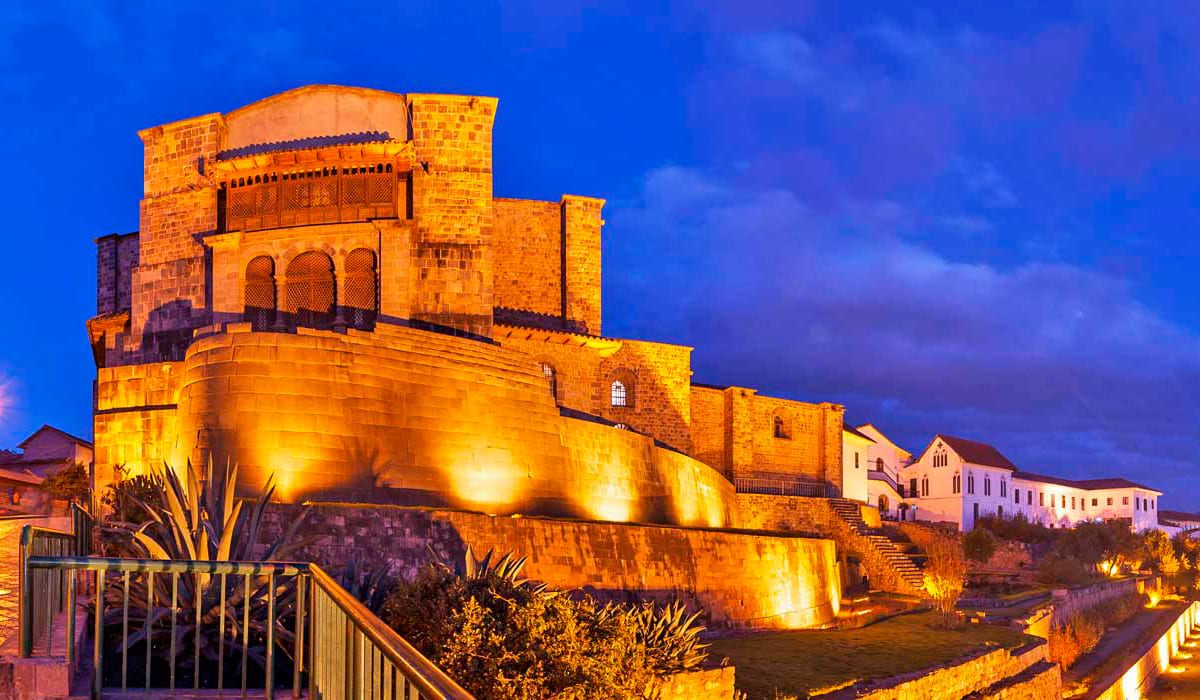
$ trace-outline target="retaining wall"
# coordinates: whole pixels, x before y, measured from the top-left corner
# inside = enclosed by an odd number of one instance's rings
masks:
[[[1061,681],[1057,666],[1046,663],[1046,644],[1036,644],[1013,650],[1002,649],[982,652],[949,662],[941,666],[883,679],[862,682],[819,696],[823,700],[909,700],[915,698],[937,698],[941,700],[958,700],[965,697],[1013,700],[1043,700],[1061,695]]]
[[[431,560],[430,549],[447,562],[461,561],[469,545],[479,557],[490,550],[528,557],[523,574],[557,589],[582,589],[602,600],[666,602],[677,599],[705,613],[704,623],[711,628],[791,629],[819,626],[833,619],[839,609],[841,585],[833,540],[801,536],[543,518],[495,516],[465,511],[344,504],[321,504],[312,506],[303,530],[320,535],[300,552],[300,558],[338,569],[354,554],[370,565],[387,564],[394,575],[410,579]],[[267,512],[264,541],[270,541],[304,506],[273,504]]]

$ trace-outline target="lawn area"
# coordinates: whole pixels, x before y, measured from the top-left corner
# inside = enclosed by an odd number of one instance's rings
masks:
[[[937,665],[987,646],[1017,647],[1038,640],[1010,628],[968,624],[954,630],[946,630],[936,626],[938,618],[934,612],[925,612],[896,616],[870,626],[852,630],[801,630],[714,641],[710,650],[713,658],[727,657],[736,668],[737,687],[748,694],[750,700],[774,700],[777,690],[780,695],[799,695],[818,689],[854,681],[897,675]]]

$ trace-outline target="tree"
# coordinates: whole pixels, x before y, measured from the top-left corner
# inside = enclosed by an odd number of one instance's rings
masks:
[[[986,563],[994,554],[996,547],[995,537],[990,530],[977,527],[963,537],[964,554],[968,560],[981,564]]]
[[[85,500],[90,491],[90,479],[86,468],[81,464],[73,464],[45,478],[41,487],[50,495],[55,498],[68,500],[70,502]]]
[[[955,606],[964,588],[966,575],[966,563],[962,544],[956,538],[939,535],[926,545],[925,550],[928,558],[924,572],[925,590],[932,598],[935,608],[941,613],[944,626],[951,626],[955,621]]]

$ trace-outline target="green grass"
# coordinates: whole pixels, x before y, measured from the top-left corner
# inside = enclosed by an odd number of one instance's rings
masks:
[[[951,631],[938,627],[936,613],[926,612],[896,616],[864,628],[848,630],[801,630],[714,641],[710,652],[716,658],[727,657],[736,669],[737,687],[748,694],[750,700],[774,700],[776,694],[801,696],[810,691],[855,681],[892,676],[938,665],[987,646],[1014,648],[1038,639],[1009,628],[987,625],[967,624]]]

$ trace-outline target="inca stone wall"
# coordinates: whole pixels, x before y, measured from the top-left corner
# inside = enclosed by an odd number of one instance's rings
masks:
[[[656,446],[650,438],[600,423],[562,416],[549,393],[547,380],[531,358],[493,344],[399,327],[340,333],[302,329],[296,334],[250,332],[246,323],[196,338],[182,363],[103,369],[98,387],[97,464],[123,463],[136,472],[165,459],[174,465],[231,459],[239,465],[241,483],[254,489],[273,472],[284,500],[349,493],[362,500],[393,500],[480,509],[497,513],[537,513],[609,520],[726,526],[736,519],[733,485],[714,469],[679,452]]]
[[[714,530],[532,518],[501,517],[460,511],[330,504],[316,504],[309,511],[306,530],[320,534],[302,552],[303,558],[336,568],[356,554],[368,563],[387,563],[394,575],[410,579],[430,560],[429,547],[447,562],[461,561],[469,545],[479,557],[488,551],[529,557],[522,574],[557,589],[586,591],[603,600],[668,602],[676,599],[706,611],[704,622],[712,628],[788,629],[816,626],[832,619],[840,606],[840,590],[833,542],[823,539]],[[297,516],[303,506],[275,505],[269,511],[265,542]]]

